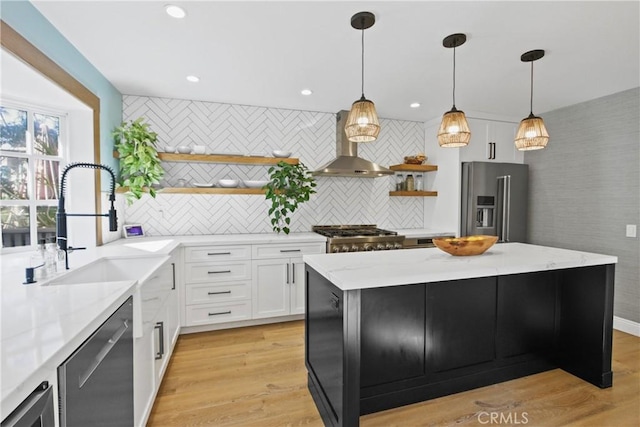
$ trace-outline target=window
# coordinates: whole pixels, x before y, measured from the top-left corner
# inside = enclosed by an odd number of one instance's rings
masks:
[[[0,222],[2,229],[2,248],[22,247],[35,245],[38,240],[55,238],[56,217],[63,148],[61,133],[63,126],[63,114],[50,112],[39,108],[8,105],[2,104],[0,108]]]

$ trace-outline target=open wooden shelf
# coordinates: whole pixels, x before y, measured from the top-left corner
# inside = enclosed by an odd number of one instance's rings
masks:
[[[397,165],[392,165],[388,168],[393,171],[414,171],[418,172],[420,171],[425,172],[438,171],[438,165],[424,164],[420,165],[412,164],[399,164]]]
[[[260,188],[232,188],[186,187],[166,187],[156,189],[157,194],[205,194],[228,195],[264,195],[267,190]],[[125,193],[128,188],[121,187],[116,190],[117,193]]]
[[[218,188],[194,187],[170,187],[159,190],[159,193],[172,194],[204,194],[227,195],[265,195],[266,190],[259,188]]]
[[[200,154],[183,154],[159,152],[158,156],[162,161],[181,162],[219,163],[230,164],[263,165],[275,165],[281,161],[294,165],[299,163],[299,158],[286,158],[264,157],[252,156]]]
[[[437,195],[437,191],[390,191],[388,196],[410,197],[436,197]]]

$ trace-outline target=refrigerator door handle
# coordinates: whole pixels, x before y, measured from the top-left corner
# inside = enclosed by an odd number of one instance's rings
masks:
[[[509,202],[510,202],[509,191],[509,185],[508,181],[510,177],[505,175],[506,176],[497,176],[498,186],[498,196],[502,195],[501,196],[500,205],[501,203],[501,214],[500,223],[497,228],[499,240],[497,241],[501,243],[508,241],[508,226],[509,222],[508,217],[510,209]]]
[[[504,191],[505,196],[506,214],[504,218],[503,225],[505,231],[504,234],[504,238],[505,242],[510,242],[510,223],[511,205],[510,207],[511,199],[511,176],[507,174],[505,181],[505,193]]]

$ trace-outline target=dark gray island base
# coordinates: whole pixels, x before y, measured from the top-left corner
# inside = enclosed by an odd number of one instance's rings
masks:
[[[307,264],[306,271],[306,363],[309,389],[325,424],[329,426],[359,426],[359,416],[534,374],[556,368],[560,368],[601,388],[612,387],[611,357],[613,316],[614,264],[426,283],[342,290]]]

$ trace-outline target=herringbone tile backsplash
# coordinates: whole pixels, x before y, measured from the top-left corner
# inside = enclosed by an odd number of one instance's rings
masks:
[[[206,102],[124,95],[123,100],[123,113],[125,121],[144,117],[158,135],[160,152],[166,145],[206,145],[207,152],[270,155],[272,150],[279,149],[290,151],[312,170],[333,159],[336,154],[336,118],[334,114]],[[269,202],[262,196],[237,195],[159,194],[156,199],[146,196],[125,209],[125,222],[130,223],[143,223],[149,235],[181,235],[247,233],[263,233],[271,231],[268,215]],[[313,224],[376,224],[384,228],[421,228],[423,224],[423,198],[389,197],[388,192],[395,181],[394,176],[373,179],[333,177],[317,177],[317,193],[292,216],[292,232],[310,231]],[[401,163],[404,155],[415,154],[424,150],[424,127],[420,122],[381,119],[380,137],[372,144],[358,144],[359,156],[385,166]],[[165,186],[175,186],[179,179],[185,179],[188,185],[194,182],[214,182],[222,178],[251,179],[268,179],[267,167],[236,165],[172,163],[166,162]]]

